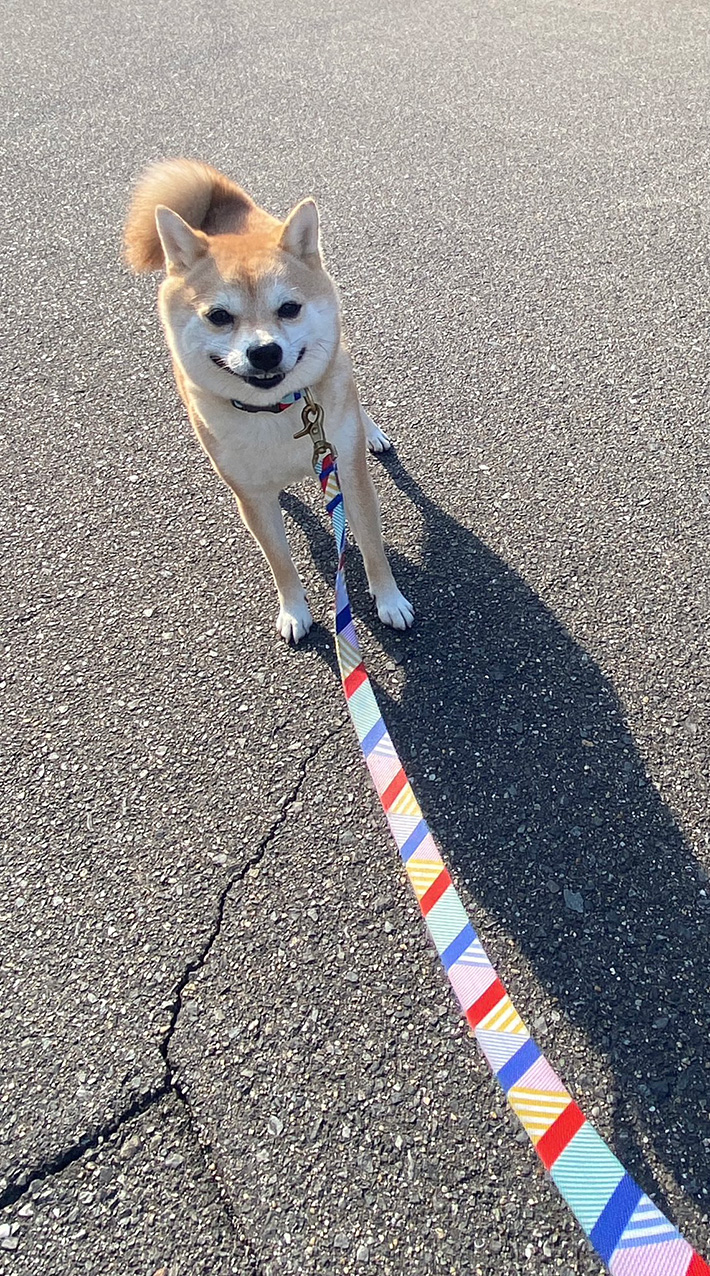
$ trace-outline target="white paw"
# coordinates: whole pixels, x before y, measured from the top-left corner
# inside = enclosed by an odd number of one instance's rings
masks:
[[[384,624],[399,630],[404,630],[412,626],[414,617],[414,609],[410,603],[395,586],[392,590],[376,597],[376,605],[379,618]]]
[[[286,642],[297,644],[308,632],[312,626],[313,620],[305,599],[300,603],[287,605],[282,603],[276,622],[276,630]]]
[[[387,435],[378,427],[370,416],[362,409],[362,420],[364,425],[368,447],[371,452],[378,453],[389,450],[392,445]]]
[[[390,440],[386,434],[378,427],[373,423],[372,428],[368,430],[367,438],[368,448],[373,453],[381,453],[391,449],[392,445]]]

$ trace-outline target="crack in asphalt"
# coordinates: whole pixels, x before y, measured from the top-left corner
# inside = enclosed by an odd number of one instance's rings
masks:
[[[0,1195],[0,1210],[12,1206],[29,1190],[33,1183],[43,1181],[63,1171],[78,1160],[88,1151],[94,1149],[107,1140],[125,1124],[142,1115],[157,1102],[168,1094],[170,1089],[166,1078],[161,1085],[152,1087],[139,1096],[121,1113],[112,1117],[97,1128],[80,1135],[76,1141],[55,1155],[38,1163],[4,1188]]]
[[[159,1049],[166,1066],[166,1077],[172,1089],[174,1085],[174,1077],[169,1058],[169,1049],[183,1004],[183,994],[192,977],[202,969],[221,931],[227,899],[235,886],[244,879],[263,860],[279,829],[285,821],[304,783],[309,766],[340,727],[325,736],[301,761],[299,772],[292,789],[283,803],[269,830],[259,842],[254,852],[229,879],[219,896],[215,920],[207,939],[197,957],[187,964],[175,988],[170,1022]]]
[[[174,988],[169,1023],[158,1048],[164,1065],[164,1077],[159,1085],[151,1087],[136,1097],[128,1107],[99,1126],[81,1135],[69,1146],[37,1163],[0,1192],[0,1211],[15,1204],[27,1193],[33,1183],[44,1181],[60,1173],[83,1157],[86,1152],[97,1148],[118,1132],[124,1125],[141,1116],[163,1098],[173,1093],[186,1110],[189,1126],[209,1174],[217,1187],[231,1225],[246,1244],[238,1229],[230,1199],[224,1191],[214,1164],[207,1160],[204,1146],[196,1128],[189,1099],[175,1076],[169,1056],[170,1047],[183,1005],[183,994],[191,979],[202,970],[221,931],[227,902],[231,892],[263,859],[297,799],[312,763],[324,747],[344,726],[345,722],[338,722],[301,760],[298,776],[270,827],[257,844],[253,854],[231,875],[219,894],[215,917],[207,937],[196,956],[187,962]],[[262,1276],[256,1267],[252,1276]]]

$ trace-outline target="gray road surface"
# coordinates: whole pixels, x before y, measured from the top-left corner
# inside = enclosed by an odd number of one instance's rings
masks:
[[[321,204],[328,258],[340,285],[364,401],[397,442],[397,454],[374,466],[392,555],[419,619],[405,638],[377,624],[353,555],[353,598],[372,674],[424,807],[503,979],[573,1092],[640,1182],[706,1253],[710,1247],[710,966],[708,314],[710,23],[707,6],[658,0],[514,0],[272,4],[7,2],[3,19],[3,527],[2,980],[0,993],[2,1270],[19,1274],[366,1273],[450,1276],[553,1272],[589,1276],[601,1269],[538,1164],[456,1016],[359,760],[334,673],[330,618],[333,552],[314,485],[285,498],[287,520],[318,623],[303,650],[289,651],[272,636],[274,600],[266,571],[192,438],[172,385],[154,313],[155,281],[133,281],[118,263],[120,228],[130,181],[148,159],[185,152],[225,168],[276,213],[312,192]]]

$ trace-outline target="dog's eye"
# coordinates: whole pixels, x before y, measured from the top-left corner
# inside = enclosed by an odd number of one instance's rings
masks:
[[[285,301],[279,308],[277,313],[279,318],[284,319],[293,319],[298,316],[302,308],[301,304],[294,301]]]
[[[226,309],[217,307],[212,309],[207,312],[206,317],[210,323],[217,327],[224,327],[232,324],[234,318]]]

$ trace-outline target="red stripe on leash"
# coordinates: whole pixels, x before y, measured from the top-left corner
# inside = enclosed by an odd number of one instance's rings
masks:
[[[420,900],[420,908],[425,917],[431,909],[441,897],[452,882],[451,876],[446,868],[443,868],[439,875],[427,890]]]
[[[368,675],[362,662],[344,679],[343,684],[346,696],[348,700],[363,683],[368,681]]]
[[[710,1276],[710,1267],[698,1253],[694,1253],[693,1257],[685,1275],[687,1276]]]
[[[408,782],[408,780],[403,768],[401,768],[381,795],[381,802],[386,812],[388,812],[392,804],[402,791]]]
[[[467,1011],[466,1018],[471,1028],[475,1029],[486,1016],[507,994],[502,982],[497,977],[489,987]]]
[[[577,1132],[585,1122],[584,1114],[575,1102],[571,1101],[569,1105],[560,1115],[536,1144],[535,1149],[548,1171]]]

